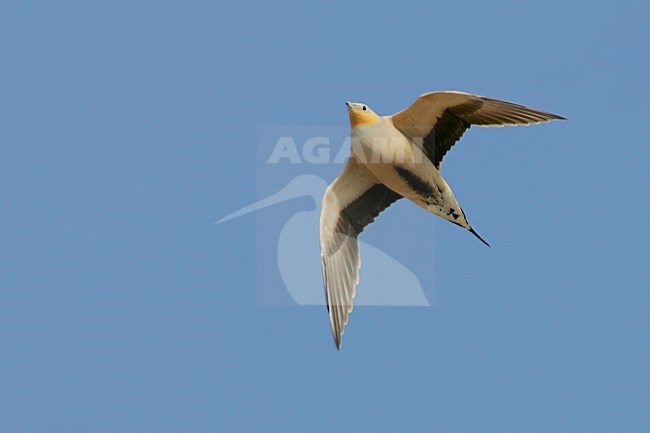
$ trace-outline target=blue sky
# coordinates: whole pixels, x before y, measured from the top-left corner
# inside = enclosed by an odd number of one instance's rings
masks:
[[[650,341],[648,147],[648,6],[639,2],[424,2],[392,4],[333,2],[315,6],[302,2],[66,2],[6,0],[0,3],[0,423],[3,432],[383,432],[406,431],[483,432],[643,432],[650,426]],[[291,214],[314,205],[301,199],[218,226],[213,222],[257,199],[257,128],[264,126],[346,126],[345,100],[364,101],[380,114],[396,113],[425,91],[455,89],[510,100],[563,115],[570,120],[528,128],[472,129],[444,160],[443,173],[477,230],[493,245],[490,250],[467,233],[406,203],[395,204],[364,232],[364,239],[408,266],[435,296],[432,308],[355,308],[340,353],[334,349],[324,307],[259,306],[256,263],[276,260],[258,256],[257,221],[274,212]],[[320,169],[330,182],[341,166],[332,164]],[[319,273],[305,284],[321,284]]]

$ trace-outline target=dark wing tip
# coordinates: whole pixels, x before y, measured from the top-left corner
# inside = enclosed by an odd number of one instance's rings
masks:
[[[547,112],[543,112],[547,117],[549,121],[552,120],[567,120],[565,117],[555,114]]]
[[[338,352],[339,351],[340,353],[341,347],[341,334],[338,333],[338,331],[334,331],[333,334],[335,346],[336,346]]]

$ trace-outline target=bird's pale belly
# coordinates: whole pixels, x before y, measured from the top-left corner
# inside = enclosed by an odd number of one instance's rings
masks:
[[[437,171],[421,150],[402,137],[393,137],[365,139],[361,137],[352,137],[352,153],[360,164],[364,165],[379,181],[408,199],[422,199],[430,203],[442,203],[442,195],[447,185],[443,182],[436,182]]]

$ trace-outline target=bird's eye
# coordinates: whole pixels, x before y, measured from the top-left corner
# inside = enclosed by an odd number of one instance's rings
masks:
[[[362,107],[363,111],[366,111],[367,109],[367,108],[365,105]]]

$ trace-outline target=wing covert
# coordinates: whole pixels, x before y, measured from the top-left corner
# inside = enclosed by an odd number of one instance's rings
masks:
[[[341,337],[353,306],[353,300],[358,282],[360,264],[358,238],[359,233],[378,216],[381,211],[400,198],[401,196],[375,180],[365,169],[357,164],[354,159],[350,159],[340,176],[328,188],[324,196],[321,210],[320,237],[323,279],[326,299],[332,331],[336,346],[340,349]]]
[[[413,104],[402,111],[390,117],[395,127],[414,141],[422,140],[422,145],[432,163],[439,169],[444,156],[472,125],[485,126],[524,125],[535,124],[552,120],[564,120],[561,116],[509,102],[455,91],[445,91],[425,94],[419,97]]]

